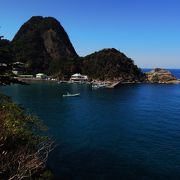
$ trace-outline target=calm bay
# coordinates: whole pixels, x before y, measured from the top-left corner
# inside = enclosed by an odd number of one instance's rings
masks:
[[[85,179],[102,180],[108,179],[118,180],[120,179],[125,180],[129,179],[158,180],[180,179],[180,89],[180,85],[143,84],[131,85],[122,85],[118,88],[114,89],[102,89],[92,90],[91,85],[71,84],[41,83],[33,83],[27,86],[15,85],[4,87],[0,87],[1,91],[12,97],[14,101],[26,108],[30,112],[40,117],[48,127],[47,134],[55,139],[57,146],[51,155],[48,164],[58,179],[70,179],[81,180]],[[80,93],[80,97],[66,98],[61,96],[67,92]],[[176,70],[176,76],[180,74],[180,70]]]

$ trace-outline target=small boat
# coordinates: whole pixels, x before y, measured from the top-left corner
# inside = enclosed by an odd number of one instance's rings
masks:
[[[94,89],[96,89],[100,87],[96,84],[93,84],[92,87]]]
[[[63,97],[76,97],[80,95],[80,93],[73,94],[67,93],[68,94],[63,94]]]
[[[103,88],[107,86],[104,84],[92,84],[92,88],[94,89]]]

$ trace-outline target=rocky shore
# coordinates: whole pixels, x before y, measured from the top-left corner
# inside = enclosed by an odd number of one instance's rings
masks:
[[[99,81],[95,80],[93,81],[97,84],[106,84],[108,88],[113,88],[121,84],[135,84],[142,83],[149,84],[147,83],[154,84],[180,84],[180,79],[178,79],[169,71],[165,69],[160,68],[156,68],[150,71],[151,72],[146,72],[145,75],[145,79],[144,77],[143,81]]]
[[[147,82],[150,83],[168,84],[180,84],[180,80],[175,77],[171,72],[165,69],[157,68],[155,68],[155,69],[149,72],[145,73],[146,74]]]

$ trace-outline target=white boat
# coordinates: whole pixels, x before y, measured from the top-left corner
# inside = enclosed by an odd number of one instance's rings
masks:
[[[92,88],[94,89],[103,88],[107,86],[104,84],[92,84]]]
[[[96,84],[93,84],[92,87],[94,89],[96,89],[100,87]]]
[[[67,93],[68,94],[63,94],[63,97],[75,97],[80,95],[80,93],[73,94]]]

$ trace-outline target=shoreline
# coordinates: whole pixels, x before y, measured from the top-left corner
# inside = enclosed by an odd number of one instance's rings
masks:
[[[119,85],[134,84],[164,84],[168,85],[173,84],[180,84],[180,79],[164,82],[147,82],[149,81],[145,82],[128,82],[112,81],[104,81],[94,80],[90,82],[89,81],[87,82],[80,82],[64,81],[60,81],[56,79],[47,79],[31,78],[25,78],[15,77],[15,79],[16,79],[23,82],[53,82],[61,84],[61,83],[76,84],[103,84],[106,86],[103,88],[107,88],[112,89],[119,86]]]
[[[39,81],[44,82],[58,82],[58,80],[54,79],[53,80],[49,79],[45,79],[35,78],[27,78],[15,77],[15,79],[18,79],[19,81],[23,81],[27,82],[25,81],[30,82],[28,81],[41,82]]]

